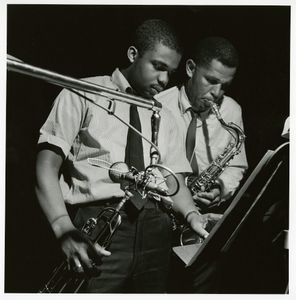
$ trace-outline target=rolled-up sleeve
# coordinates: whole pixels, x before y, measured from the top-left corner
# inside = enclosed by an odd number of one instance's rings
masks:
[[[67,90],[64,89],[58,96],[54,102],[52,109],[46,121],[40,130],[40,134],[38,144],[46,142],[57,146],[62,149],[63,153],[67,156],[80,129],[82,122],[85,109],[85,102],[81,98]]]

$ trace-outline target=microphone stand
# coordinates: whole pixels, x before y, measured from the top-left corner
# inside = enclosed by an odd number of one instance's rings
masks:
[[[154,110],[152,115],[151,118],[151,127],[152,133],[151,140],[152,142],[150,150],[151,165],[157,164],[160,158],[159,152],[154,146],[158,147],[158,137],[159,127],[161,119],[161,117],[159,113],[159,111]]]

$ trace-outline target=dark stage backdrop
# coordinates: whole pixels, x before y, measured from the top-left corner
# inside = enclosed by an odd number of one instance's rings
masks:
[[[117,67],[122,67],[127,64],[126,51],[131,32],[145,19],[158,18],[166,20],[176,25],[184,37],[188,49],[192,40],[212,35],[219,35],[231,41],[238,51],[240,58],[240,67],[232,86],[228,93],[242,106],[246,137],[246,147],[250,169],[249,174],[267,150],[276,148],[285,141],[281,136],[284,123],[289,114],[290,54],[290,6],[154,6],[54,5],[8,5],[7,24],[7,53],[33,65],[77,78],[109,74]],[[54,99],[61,88],[28,76],[11,72],[7,72],[7,93],[6,180],[5,293],[34,293],[48,279],[51,272],[60,257],[60,253],[51,232],[38,207],[33,189],[34,175],[35,150],[39,129],[47,117]],[[174,79],[172,84],[178,83],[182,77],[182,71]]]

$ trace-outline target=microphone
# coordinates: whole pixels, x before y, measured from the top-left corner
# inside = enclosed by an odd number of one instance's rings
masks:
[[[110,167],[109,172],[109,176],[112,181],[116,183],[120,183],[124,181],[124,180],[135,184],[149,191],[155,192],[160,195],[163,196],[167,196],[168,194],[167,190],[164,189],[152,182],[148,182],[149,178],[145,176],[144,177],[140,177],[136,176],[129,170],[127,165],[123,162],[116,162]]]

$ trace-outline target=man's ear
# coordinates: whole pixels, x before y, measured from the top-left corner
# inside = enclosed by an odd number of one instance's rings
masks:
[[[191,78],[192,77],[195,70],[196,66],[195,62],[191,59],[188,59],[186,62],[186,72],[189,78]]]
[[[130,46],[127,51],[127,56],[130,62],[133,63],[135,60],[138,54],[138,51],[136,47],[132,46]]]

